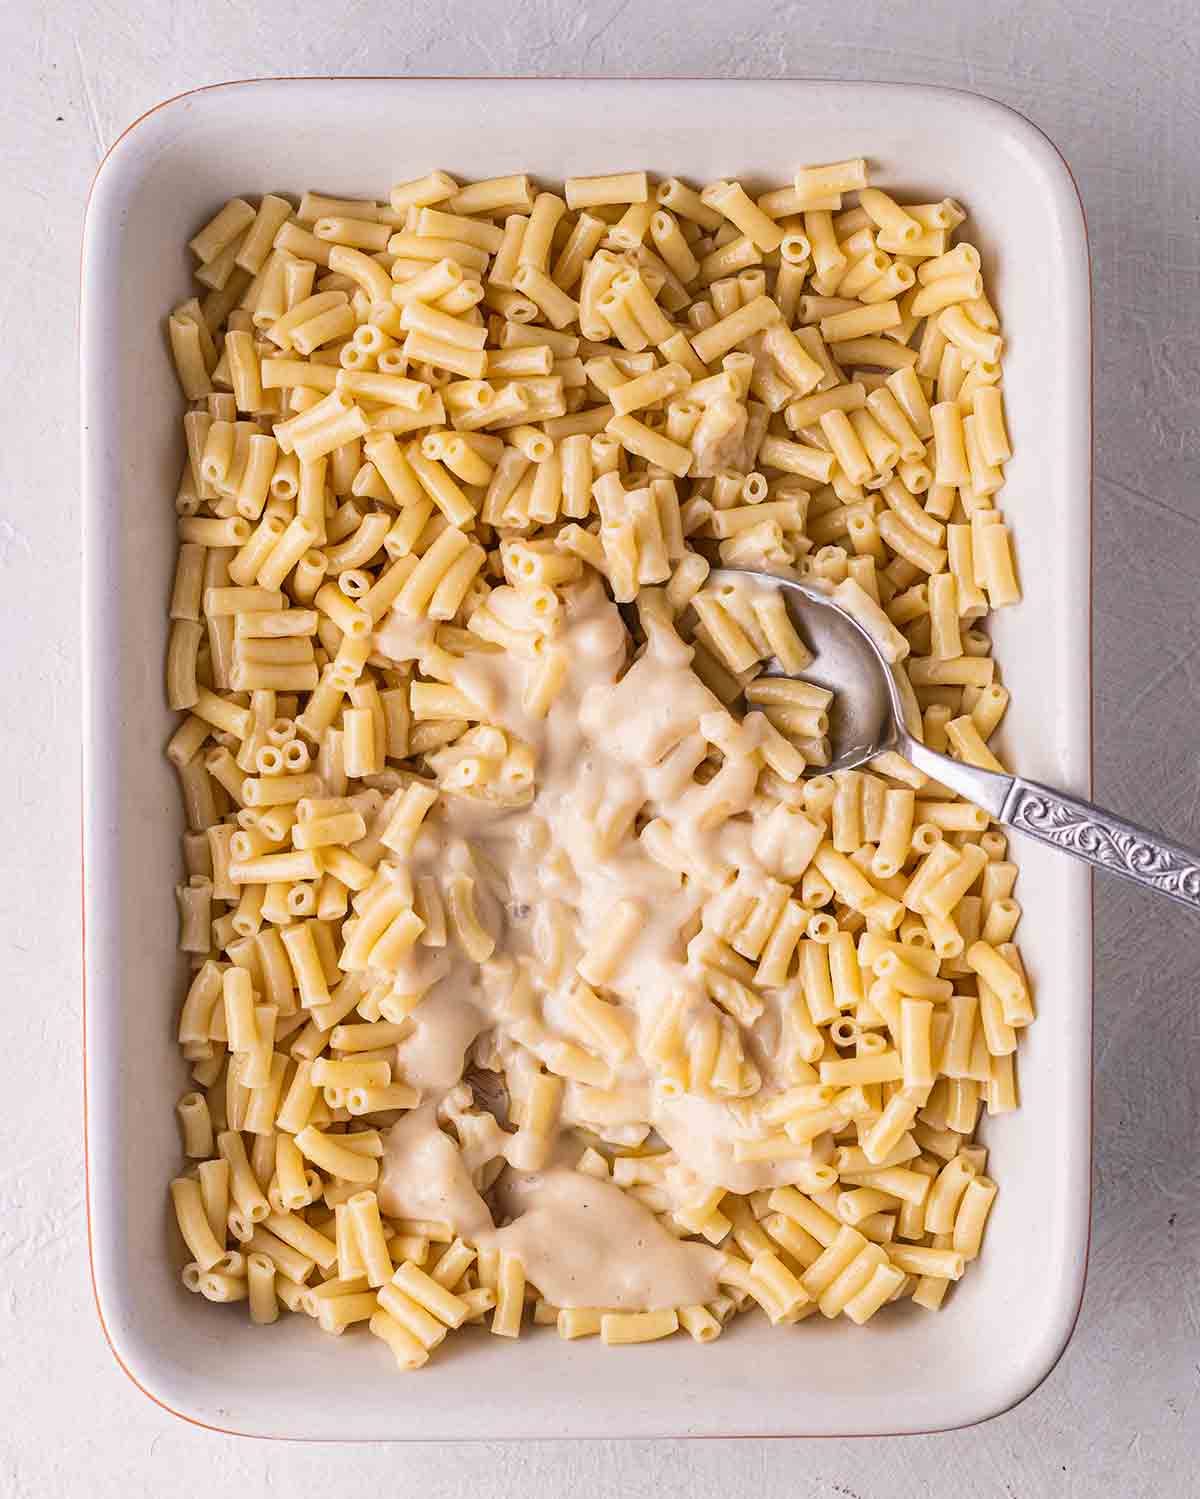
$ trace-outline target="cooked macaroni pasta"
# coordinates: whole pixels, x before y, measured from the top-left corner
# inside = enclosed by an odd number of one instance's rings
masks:
[[[284,1309],[333,1334],[365,1326],[407,1371],[468,1324],[514,1339],[536,1323],[621,1345],[685,1334],[708,1343],[741,1311],[787,1327],[815,1314],[862,1323],[901,1297],[934,1311],[978,1256],[995,1195],[978,1121],[1016,1107],[1015,1049],[1035,1006],[1014,934],[1020,914],[1004,835],[896,755],[828,776],[831,693],[803,679],[812,655],[770,585],[714,583],[711,566],[752,569],[827,587],[907,676],[922,738],[974,764],[999,765],[991,740],[1008,704],[981,621],[1020,598],[1009,528],[996,504],[1010,450],[1000,364],[1004,341],[957,203],[905,204],[872,187],[861,159],[811,167],[756,200],[735,180],[697,188],[626,169],[540,191],[525,174],[463,184],[440,171],[394,187],[386,201],[231,199],[191,241],[201,293],[172,310],[166,328],[187,406],[167,680],[186,823],[180,945],[192,970],[177,1029],[190,1077],[177,1105],[185,1166],[169,1187],[187,1259],[182,1284],[269,1326]]]

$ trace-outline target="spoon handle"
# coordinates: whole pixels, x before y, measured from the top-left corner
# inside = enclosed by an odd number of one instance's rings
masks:
[[[1016,777],[1006,798],[998,820],[1107,871],[1142,885],[1200,912],[1200,851],[1191,850],[1080,798]]]
[[[901,745],[901,753],[917,768],[987,811],[995,820],[1105,870],[1139,884],[1200,912],[1200,852],[1176,843],[1085,800],[1032,781],[985,770],[963,763],[908,739]]]

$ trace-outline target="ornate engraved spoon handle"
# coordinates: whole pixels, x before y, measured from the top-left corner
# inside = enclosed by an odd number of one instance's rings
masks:
[[[1171,898],[1200,912],[1200,851],[1188,849],[1090,803],[1020,777],[1014,778],[998,820],[1097,866]]]

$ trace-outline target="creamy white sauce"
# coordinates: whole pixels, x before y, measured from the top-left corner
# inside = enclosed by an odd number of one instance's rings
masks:
[[[454,980],[440,981],[412,1015],[412,1032],[397,1045],[397,1062],[400,1075],[425,1095],[441,1093],[454,1086],[462,1077],[466,1052],[486,1022],[481,1012],[461,991],[465,986],[457,973]]]
[[[375,641],[377,649],[397,663],[417,660],[433,641],[436,627],[435,622],[425,617],[415,618],[393,610],[387,617],[384,627],[376,634]]]
[[[637,1309],[691,1305],[711,1300],[717,1289],[717,1275],[724,1256],[700,1244],[677,1241],[654,1218],[643,1205],[616,1186],[564,1167],[556,1167],[541,1173],[514,1173],[504,1178],[497,1194],[515,1221],[480,1240],[515,1254],[523,1262],[527,1277],[553,1305],[568,1307],[591,1306]]]
[[[459,1082],[472,1057],[503,1068],[528,1061],[504,1016],[507,989],[457,949],[417,946],[395,983],[396,992],[425,995],[412,1012],[412,1031],[397,1047],[398,1076],[420,1088],[425,1102],[389,1132],[380,1192],[385,1213],[444,1220],[463,1236],[516,1251],[541,1294],[558,1305],[669,1306],[711,1299],[719,1256],[702,1245],[678,1242],[634,1196],[571,1169],[588,1142],[638,1143],[652,1130],[678,1157],[665,1188],[677,1203],[715,1184],[740,1193],[789,1181],[788,1163],[737,1163],[733,1141],[761,1134],[719,1097],[665,1097],[640,1049],[666,1007],[683,997],[686,1015],[708,1004],[698,968],[688,962],[686,944],[712,891],[665,868],[649,856],[638,835],[644,821],[661,819],[693,863],[719,880],[742,870],[767,875],[754,850],[753,830],[765,814],[754,806],[754,769],[730,770],[720,788],[723,814],[713,814],[714,792],[695,774],[709,750],[699,721],[725,709],[690,669],[691,648],[669,637],[653,640],[627,670],[628,638],[615,607],[595,580],[568,588],[555,643],[568,653],[568,679],[544,720],[529,716],[521,702],[531,665],[506,652],[468,654],[456,683],[480,703],[486,721],[532,748],[537,791],[526,807],[500,807],[482,797],[445,794],[425,825],[410,860],[413,877],[464,868],[475,878],[479,918],[496,939],[494,966],[514,959],[532,985],[538,1018],[550,1037],[590,1045],[572,1023],[565,1000],[579,956],[606,931],[617,901],[635,901],[646,919],[600,992],[625,1018],[635,1046],[613,1069],[600,1122],[590,1089],[567,1083],[554,1168],[533,1174],[506,1169],[491,1192],[495,1215],[479,1193],[513,1136],[496,1131],[492,1164],[467,1160],[437,1118],[437,1105]],[[772,1063],[780,1025],[769,993],[766,1014],[743,1040],[767,1098],[787,1084]],[[415,659],[428,643],[420,629],[392,614],[376,636],[375,648],[399,661]]]
[[[449,1222],[458,1233],[470,1238],[494,1228],[490,1211],[475,1187],[466,1164],[455,1142],[438,1127],[434,1105],[429,1103],[409,1113],[390,1129],[378,1190],[379,1202],[389,1217],[422,1219]]]

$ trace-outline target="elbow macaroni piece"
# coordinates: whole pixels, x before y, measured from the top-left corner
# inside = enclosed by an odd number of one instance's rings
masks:
[[[1015,868],[985,815],[891,757],[828,777],[831,693],[803,679],[814,658],[773,589],[712,584],[713,563],[823,582],[898,669],[929,743],[989,768],[1008,699],[978,620],[1021,599],[1011,531],[998,505],[1011,445],[1002,380],[1003,335],[957,203],[900,203],[856,160],[800,167],[791,183],[754,198],[735,180],[695,186],[634,170],[568,179],[560,193],[519,174],[463,184],[436,170],[376,200],[233,198],[190,240],[201,292],[170,311],[165,330],[187,408],[165,681],[187,822],[178,943],[192,970],[177,1029],[190,1080],[176,1104],[185,1167],[169,1186],[191,1291],[246,1307],[256,1326],[301,1309],[332,1335],[363,1322],[409,1371],[468,1323],[512,1339],[541,1323],[611,1344],[718,1337],[729,1317],[756,1307],[781,1326],[815,1315],[863,1324],[899,1297],[935,1311],[977,1257],[998,1189],[974,1136],[979,1117],[1017,1107],[1016,1051],[1035,1006],[1015,937]],[[604,1251],[593,1282],[563,1280],[584,1233]],[[645,643],[631,642],[612,601],[635,603]],[[500,1124],[471,1076],[507,1098]],[[579,1131],[575,1170],[553,1164]]]

